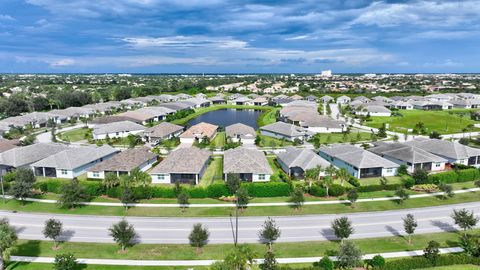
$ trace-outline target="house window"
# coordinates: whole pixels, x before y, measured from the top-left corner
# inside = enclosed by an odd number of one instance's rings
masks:
[[[93,177],[99,177],[99,175],[100,177],[99,172],[93,172]]]
[[[163,175],[157,175],[157,180],[161,181],[165,179],[165,176]]]
[[[62,175],[67,175],[68,173],[68,171],[64,169],[62,169],[61,172]]]
[[[258,177],[259,180],[265,180],[265,174],[259,174]]]
[[[392,173],[392,169],[390,168],[389,168],[385,171],[388,173]]]
[[[435,167],[437,168],[441,167],[441,163],[435,163]]]
[[[120,135],[119,134],[119,132],[116,132],[116,136]]]

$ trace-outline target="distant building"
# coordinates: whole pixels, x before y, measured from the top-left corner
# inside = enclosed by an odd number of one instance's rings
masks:
[[[321,76],[324,77],[331,77],[332,75],[332,71],[330,70],[325,70],[321,71]]]

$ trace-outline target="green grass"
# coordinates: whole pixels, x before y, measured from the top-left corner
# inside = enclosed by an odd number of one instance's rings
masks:
[[[420,270],[478,270],[480,269],[479,266],[473,265],[449,265],[451,266],[446,266],[436,267],[417,269]]]
[[[167,266],[163,267],[155,266],[124,266],[102,265],[79,265],[78,270],[82,269],[83,270],[132,270],[130,269],[139,270],[168,270],[166,269],[181,270],[191,269],[193,267]],[[54,269],[53,264],[43,263],[29,263],[17,262],[15,263],[10,263],[6,269],[9,270],[50,270]],[[203,269],[207,269],[209,268],[197,266],[192,269],[198,270]]]
[[[371,139],[371,133],[367,132],[361,132],[353,131],[350,133],[345,135],[341,133],[320,134],[320,133],[316,134],[315,136],[320,139],[320,143],[324,144],[341,143],[347,143],[352,142],[352,140],[356,142],[363,141],[370,141]]]
[[[75,129],[67,131],[60,133],[57,135],[61,140],[71,142],[75,142],[88,139],[87,135],[91,130],[92,129],[84,128],[78,128],[80,129]]]
[[[214,139],[211,141],[210,146],[211,146],[215,148],[223,148],[225,145],[226,137],[226,133],[224,132],[218,132]]]
[[[200,254],[196,254],[195,248],[187,244],[139,244],[128,248],[127,253],[120,253],[118,245],[107,243],[93,243],[71,242],[60,243],[59,250],[52,250],[52,241],[24,240],[19,240],[15,249],[11,255],[24,256],[31,256],[52,257],[60,253],[71,252],[80,258],[114,259],[157,260],[191,260],[222,259],[228,252],[234,248],[232,244],[209,244],[205,246]],[[455,247],[459,245],[458,241],[461,233],[457,232],[440,232],[442,233],[419,234],[412,235],[412,244],[408,245],[408,240],[402,236],[395,236],[364,239],[355,239],[351,240],[366,254],[385,252],[405,251],[423,249],[431,239],[435,239],[443,247]],[[290,242],[286,243],[280,242],[274,244],[274,250],[277,258],[288,257],[306,257],[321,256],[329,254],[338,249],[339,241],[308,241],[306,242]],[[256,254],[257,257],[262,257],[266,250],[265,244],[256,243],[254,244],[248,244]],[[480,229],[477,229],[470,232],[475,233],[480,232]]]
[[[224,104],[226,105],[214,105],[207,107],[199,108],[195,110],[195,113],[191,114],[186,117],[172,121],[171,123],[179,125],[184,125],[191,120],[205,113],[212,111],[223,109],[251,109],[268,111],[272,110],[273,107],[265,106],[257,106],[235,105],[228,105]]]
[[[281,179],[280,176],[282,174],[286,176],[288,179],[288,176],[279,165],[276,160],[276,157],[272,156],[268,156],[267,159],[269,164],[273,171],[273,172],[272,176],[276,176],[278,178],[276,179]],[[286,202],[289,199],[285,199]]]
[[[478,123],[478,122],[472,120],[467,116],[461,117],[458,113],[446,111],[434,111],[412,110],[401,110],[399,111],[404,117],[371,117],[372,121],[365,122],[364,125],[370,126],[376,128],[380,128],[384,122],[390,125],[389,129],[398,132],[404,132],[408,129],[413,129],[418,122],[422,122],[424,123],[428,133],[435,131],[439,132],[440,134],[461,133],[463,129],[467,127],[468,125]]]
[[[219,157],[213,157],[210,162],[205,172],[200,181],[199,185],[202,186],[207,186],[215,182],[220,182],[222,181],[223,169],[223,157],[221,156]]]
[[[173,148],[177,147],[180,143],[180,140],[177,138],[171,138],[173,139],[164,140],[160,142],[159,146],[165,147],[166,148]]]
[[[258,135],[260,138],[261,139],[259,145],[261,147],[280,147],[293,145],[293,142],[285,140],[283,140],[267,136],[263,135]]]
[[[332,214],[362,212],[394,210],[443,205],[472,202],[479,201],[479,192],[468,192],[470,193],[458,194],[446,200],[436,197],[431,197],[410,199],[401,204],[394,201],[388,201],[366,202],[357,203],[355,208],[351,208],[349,204],[315,205],[306,205],[299,211],[295,211],[289,206],[262,207],[248,207],[242,214],[246,216],[274,216],[297,215],[320,214]],[[133,216],[163,216],[167,217],[184,216],[188,217],[229,216],[233,208],[227,207],[207,208],[189,208],[183,214],[179,208],[156,208],[134,207],[125,212],[123,207],[83,206],[70,210],[60,209],[54,204],[31,202],[22,203],[15,200],[9,200],[4,204],[0,204],[0,209],[9,210],[13,210],[21,212],[37,212],[67,214],[96,215]],[[261,202],[264,200],[272,201],[271,198],[257,198],[254,202]],[[285,198],[280,199],[285,201]],[[378,195],[385,195],[381,193]]]
[[[257,124],[259,127],[274,123],[277,121],[277,113],[279,110],[279,108],[273,108],[271,106],[269,110],[265,110],[258,118],[257,120]]]

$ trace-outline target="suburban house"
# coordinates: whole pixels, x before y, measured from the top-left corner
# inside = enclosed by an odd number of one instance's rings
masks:
[[[183,131],[185,127],[166,122],[161,122],[161,123],[155,126],[146,129],[143,134],[146,141],[156,144],[164,140],[179,136]]]
[[[352,175],[357,178],[379,177],[384,176],[395,176],[399,165],[389,160],[379,156],[373,153],[352,145],[346,144],[333,144],[335,145],[326,146],[319,148],[319,155],[331,163],[336,167],[341,168],[345,168]]]
[[[134,135],[142,133],[145,129],[145,127],[130,121],[122,121],[120,122],[115,122],[107,124],[102,125],[98,125],[93,128],[93,139],[97,140],[109,138],[119,138],[126,137],[131,134]]]
[[[226,99],[224,97],[220,96],[215,96],[208,99],[213,103],[211,104],[226,104]]]
[[[336,103],[341,104],[347,104],[351,102],[351,98],[347,96],[343,95],[344,96],[341,96],[336,99]]]
[[[107,115],[109,116],[104,116],[92,119],[91,121],[87,122],[87,126],[90,128],[94,128],[96,126],[118,122],[128,121],[133,122],[138,124],[142,123],[138,121],[138,120],[130,118],[126,116],[114,115]]]
[[[326,96],[322,96],[320,99],[321,102],[324,103],[329,103],[334,101],[334,98],[328,95],[324,95]]]
[[[169,184],[178,182],[183,183],[198,184],[208,165],[211,153],[205,149],[201,149],[194,147],[189,148],[181,148],[172,152],[163,160],[149,172],[152,179],[152,183],[164,183]]]
[[[281,152],[277,154],[277,160],[279,164],[285,173],[292,177],[303,179],[305,171],[309,169],[315,168],[319,166],[324,169],[329,166],[331,166],[329,162],[318,155],[313,151],[309,149],[304,149],[288,146],[290,147],[286,147],[285,152]],[[325,175],[324,172],[321,172],[321,176]]]
[[[107,173],[112,173],[118,176],[128,174],[133,170],[137,168],[143,171],[149,170],[157,160],[157,155],[149,151],[148,147],[141,147],[135,148],[128,149],[117,154],[112,157],[97,164],[87,170],[87,177],[97,179],[104,179]]]
[[[120,151],[108,145],[104,145],[99,147],[91,146],[71,147],[55,154],[49,156],[34,163],[31,166],[36,176],[65,178],[72,179],[85,173],[85,171],[98,163],[108,159],[115,155],[115,154]]]
[[[313,102],[317,102],[318,98],[317,97],[312,95],[307,95],[309,96],[305,97],[305,100]]]
[[[133,119],[137,122],[144,124],[160,121],[165,119],[169,114],[173,114],[175,111],[171,109],[163,107],[144,107],[146,108],[141,108],[133,111],[129,111],[119,114],[119,116],[124,116],[128,118]]]
[[[479,108],[480,106],[480,99],[457,99],[453,100],[450,100],[449,103],[450,103],[456,108],[466,108],[464,109]]]
[[[249,98],[244,96],[240,96],[242,97],[239,97],[235,99],[230,101],[231,104],[236,105],[251,105],[252,103],[252,99]]]
[[[227,138],[232,138],[230,139],[234,142],[239,142],[239,141],[245,144],[254,144],[256,136],[256,134],[255,130],[251,127],[247,125],[240,123],[236,123],[225,127],[225,130]]]
[[[254,98],[251,102],[252,105],[257,106],[264,106],[268,105],[268,100],[267,98],[262,96],[257,96],[259,97]]]
[[[316,114],[305,114],[303,118],[299,121],[299,125],[305,128],[309,131],[313,133],[340,133],[345,130],[347,125],[344,121],[335,120],[328,116]]]
[[[260,127],[261,134],[267,136],[273,137],[279,139],[284,139],[290,141],[295,141],[295,139],[299,139],[301,141],[305,141],[309,139],[313,134],[313,133],[302,127],[297,126],[292,124],[281,122],[277,122],[264,126]]]
[[[13,148],[2,153],[0,153],[0,176],[16,168],[30,168],[31,164],[69,148],[66,145],[53,143],[38,143],[22,147]]]
[[[412,105],[409,101],[405,101],[399,100],[397,101],[395,101],[389,105],[391,106],[389,107],[403,110],[413,110],[414,108],[413,103]]]
[[[480,167],[480,149],[475,148],[464,145],[457,142],[453,142],[445,140],[436,139],[416,138],[415,140],[406,142],[404,143],[406,144],[414,146],[446,159],[450,165],[457,164],[461,164],[471,166]]]
[[[268,161],[263,152],[256,149],[248,149],[243,147],[239,147],[241,148],[230,149],[224,152],[223,169],[225,176],[225,181],[228,174],[237,174],[242,181],[253,182],[265,182],[270,180],[270,177],[273,173],[273,171],[268,162]]]
[[[416,170],[421,169],[434,172],[437,171],[441,171],[445,169],[445,165],[448,161],[444,158],[433,154],[422,149],[411,145],[399,143],[387,143],[383,142],[374,147],[367,150],[396,163],[400,165],[406,165],[409,172],[412,173]]]
[[[0,138],[0,153],[2,153],[11,149],[19,147],[18,144],[21,142],[18,140],[9,140],[2,138]]]
[[[211,101],[205,98],[200,98],[194,97],[196,98],[191,98],[187,99],[184,101],[182,102],[187,102],[193,104],[193,108],[209,107],[212,103]]]
[[[359,109],[355,112],[355,114],[360,115],[364,115],[364,116],[368,115],[373,116],[382,116],[387,117],[391,116],[391,111],[387,108],[383,106],[375,105],[369,105],[365,106],[361,106],[357,108]]]
[[[428,101],[425,100],[421,101],[411,101],[411,102],[415,109],[428,110],[443,110],[452,109],[454,105],[446,101]]]
[[[88,118],[94,115],[95,114],[95,110],[91,108],[77,107],[68,107],[68,108],[56,110],[51,110],[50,113],[61,115],[67,118],[65,119],[67,120],[71,120],[71,119],[75,120],[79,120],[81,118]]]
[[[367,103],[372,102],[372,100],[364,96],[358,96],[354,98],[353,101],[358,101],[362,103]]]
[[[210,140],[211,140],[216,136],[217,132],[218,126],[211,124],[203,122],[194,125],[189,128],[179,136],[182,143],[192,143],[196,141],[197,140],[201,140],[205,137],[206,137]]]

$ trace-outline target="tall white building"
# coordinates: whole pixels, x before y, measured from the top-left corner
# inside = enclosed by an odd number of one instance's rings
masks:
[[[332,75],[332,71],[330,70],[325,70],[321,71],[321,76],[324,77],[331,77]]]

